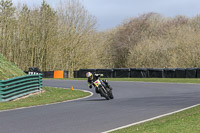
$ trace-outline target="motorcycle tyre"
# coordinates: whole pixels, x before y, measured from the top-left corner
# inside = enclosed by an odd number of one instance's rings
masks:
[[[113,92],[112,94],[112,89],[109,85],[109,90],[108,95],[110,99],[114,99]]]
[[[99,88],[100,93],[104,98],[105,96],[106,100],[110,100],[110,99],[109,95],[104,92],[103,88]]]
[[[110,100],[111,99],[115,99],[114,98],[112,91],[113,90],[110,90],[108,95],[109,95]]]

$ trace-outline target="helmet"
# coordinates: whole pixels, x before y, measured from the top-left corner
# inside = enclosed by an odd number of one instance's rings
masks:
[[[92,81],[93,77],[93,74],[91,72],[87,72],[86,75],[86,77],[91,79]]]

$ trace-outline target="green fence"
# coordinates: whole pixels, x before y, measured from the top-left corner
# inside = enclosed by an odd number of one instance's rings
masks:
[[[42,75],[40,74],[38,75],[29,75],[18,77],[16,77],[11,79],[5,80],[0,80],[0,101],[9,101],[20,97],[31,93],[37,92],[42,90]]]

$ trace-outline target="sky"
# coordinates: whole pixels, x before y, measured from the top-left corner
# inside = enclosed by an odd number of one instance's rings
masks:
[[[183,15],[191,18],[199,14],[200,14],[200,0],[80,0],[80,1],[88,11],[89,13],[97,18],[97,28],[100,32],[101,31],[113,28],[121,24],[127,19],[137,17],[145,13],[153,12],[158,13],[165,17],[174,17],[178,15]],[[38,6],[41,4],[42,0],[12,0],[16,6],[18,2],[23,3],[25,3],[30,6]],[[48,4],[55,8],[59,1],[59,0],[46,0]]]

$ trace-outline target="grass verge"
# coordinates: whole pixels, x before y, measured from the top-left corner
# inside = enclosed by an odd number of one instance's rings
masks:
[[[8,61],[0,54],[0,80],[4,80],[15,77],[22,76],[27,75],[15,65],[12,63]]]
[[[196,78],[118,78],[114,79],[116,78],[109,79],[108,77],[108,80],[113,81],[128,81],[143,82],[156,82],[171,83],[200,83],[200,79]]]
[[[200,106],[197,106],[197,107],[177,113],[171,115],[147,122],[126,128],[111,132],[112,133],[200,133]]]
[[[39,94],[33,95],[23,99],[21,99],[14,101],[4,102],[0,102],[0,110],[5,110],[19,108],[24,107],[28,107],[32,106],[48,104],[53,103],[65,101],[80,98],[85,97],[90,95],[90,93],[88,92],[84,92],[80,90],[75,90],[59,88],[47,87],[43,87],[44,92]]]
[[[109,81],[127,81],[142,82],[156,82],[171,83],[200,83],[200,79],[198,78],[101,78],[103,79],[107,79]],[[85,78],[65,78],[63,79],[59,79],[62,80],[83,80],[87,81],[87,79]],[[43,79],[47,79],[49,78],[45,78]],[[53,79],[52,77],[51,79]]]

